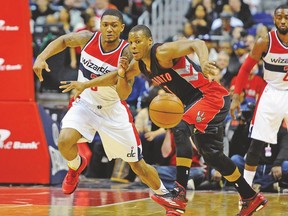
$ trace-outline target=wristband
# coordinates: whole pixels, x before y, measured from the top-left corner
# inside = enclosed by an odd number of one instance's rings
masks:
[[[123,79],[127,78],[126,77],[124,74],[124,76],[120,76],[118,72],[117,75],[117,76]]]

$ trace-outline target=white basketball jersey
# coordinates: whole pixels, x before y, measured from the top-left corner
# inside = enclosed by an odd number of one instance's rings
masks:
[[[104,52],[102,49],[100,40],[101,40],[101,32],[96,32],[91,39],[81,51],[80,64],[78,72],[78,81],[83,82],[96,78],[110,72],[117,70],[119,60],[124,48],[129,44],[122,39],[119,45],[115,50],[108,52]],[[90,104],[108,106],[120,100],[118,95],[116,91],[116,86],[105,86],[103,87],[95,87],[84,90],[81,94],[80,97]]]
[[[279,90],[288,90],[288,72],[287,74],[288,68],[288,47],[284,45],[283,45],[281,41],[277,35],[276,31],[272,31],[268,33],[269,37],[269,47],[267,53],[263,58],[264,64],[264,78],[268,84]]]

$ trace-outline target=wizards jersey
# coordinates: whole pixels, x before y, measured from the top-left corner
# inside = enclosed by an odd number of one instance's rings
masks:
[[[272,31],[268,33],[269,37],[269,47],[267,53],[263,58],[264,64],[264,78],[268,84],[280,90],[287,90],[288,88],[288,72],[287,74],[288,68],[288,47],[283,44],[277,35],[276,31]]]
[[[101,32],[96,32],[88,43],[86,44],[81,53],[79,70],[78,71],[78,82],[84,82],[96,78],[110,72],[117,70],[118,63],[123,50],[128,45],[127,41],[121,40],[118,46],[115,50],[108,52],[104,52],[101,46]],[[93,87],[85,90],[81,93],[80,97],[90,104],[106,106],[114,103],[120,100],[118,95],[116,91],[116,86],[102,86],[98,87]]]

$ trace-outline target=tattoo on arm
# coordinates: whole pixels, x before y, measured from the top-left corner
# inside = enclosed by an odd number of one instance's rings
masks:
[[[129,45],[125,47],[123,51],[122,56],[126,56],[128,58],[129,62],[131,62],[133,58],[132,53],[131,55],[131,51],[130,53],[128,46],[129,48]]]

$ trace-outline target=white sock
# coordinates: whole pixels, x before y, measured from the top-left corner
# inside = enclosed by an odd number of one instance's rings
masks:
[[[169,192],[164,185],[160,179],[160,188],[157,190],[153,190],[154,192],[155,193],[159,195],[163,195],[169,193]]]
[[[245,169],[244,170],[243,176],[244,178],[251,187],[252,185],[256,171],[249,171]]]
[[[72,159],[74,160],[68,161],[68,165],[71,169],[76,170],[80,167],[81,162],[81,158],[79,154],[77,154],[76,158]]]

